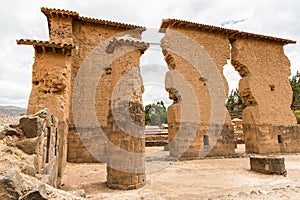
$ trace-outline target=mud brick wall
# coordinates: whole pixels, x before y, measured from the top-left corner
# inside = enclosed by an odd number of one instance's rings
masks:
[[[277,42],[263,41],[249,38],[247,39],[239,38],[232,41],[232,63],[242,78],[239,84],[239,90],[244,103],[247,106],[243,112],[243,130],[245,135],[246,153],[258,153],[262,154],[275,153],[282,153],[299,152],[299,130],[297,126],[296,120],[294,115],[290,108],[292,97],[292,92],[288,78],[290,74],[290,62],[284,53],[283,44]]]
[[[33,65],[32,76],[32,88],[27,109],[27,114],[33,114],[42,109],[46,108],[58,118],[58,133],[60,136],[60,143],[61,147],[59,148],[60,156],[58,159],[60,164],[59,171],[59,176],[62,176],[66,164],[67,152],[68,119],[69,115],[70,87],[71,67],[70,50],[62,48],[53,48],[41,44],[41,46],[35,46],[35,61]]]
[[[174,156],[178,155],[178,148],[180,149],[187,144],[179,144],[185,140],[190,140],[190,148],[186,150],[183,157],[188,158],[199,158],[201,152],[207,152],[211,156],[230,155],[234,154],[234,148],[233,129],[228,111],[224,105],[214,105],[213,107],[211,102],[212,98],[219,98],[220,102],[225,102],[228,94],[228,86],[226,80],[223,75],[223,66],[227,63],[227,59],[230,58],[230,43],[226,36],[214,33],[186,28],[185,29],[172,27],[168,27],[164,34],[166,34],[162,41],[162,47],[165,58],[170,70],[166,76],[166,90],[171,93],[173,89],[177,90],[178,94],[171,94],[182,96],[184,85],[190,85],[195,97],[189,98],[197,98],[193,105],[185,99],[177,100],[168,108],[168,119],[170,143],[170,155]],[[192,117],[194,111],[189,109],[199,108],[198,131],[189,136],[188,131],[185,138],[179,138],[175,141],[171,142],[178,130],[169,127],[180,127],[181,113],[183,108],[188,110]],[[206,66],[205,70],[198,70],[183,56],[178,52],[189,54],[192,60],[197,51],[195,47],[204,48],[207,54],[215,65],[213,66]],[[221,135],[216,135],[211,129],[209,132],[210,123],[218,123],[210,120],[219,113],[224,113],[223,120],[220,124],[220,126],[224,123],[228,131],[222,131],[221,127],[218,133]],[[221,88],[217,87],[213,91],[209,91],[209,84],[213,86],[214,82],[222,82],[224,90],[222,96],[212,97],[212,93]],[[214,70],[220,75],[214,80],[208,80],[207,74],[210,73],[206,70]],[[188,40],[192,40],[193,45],[189,46],[179,37],[183,36],[189,38]],[[205,147],[203,137],[208,136],[211,146]],[[205,60],[200,59],[198,63],[200,67],[204,65]],[[179,80],[177,74],[179,74],[186,80]],[[181,123],[191,123],[191,121],[184,121]],[[190,108],[183,106],[187,103]],[[214,69],[209,69],[209,67],[214,67]],[[197,55],[200,57],[204,55]],[[180,104],[181,106],[175,105]]]
[[[107,42],[113,39],[116,35],[126,31],[126,28],[119,27],[117,30],[115,27],[102,25],[87,22],[83,23],[81,20],[73,19],[73,33],[73,42],[75,46],[79,47],[72,55],[71,90],[72,88],[78,72],[82,64],[88,57],[94,48],[103,42]],[[101,126],[104,131],[108,130],[107,129],[107,118],[109,109],[109,103],[111,99],[112,90],[111,87],[111,83],[112,79],[111,75],[113,66],[119,67],[118,61],[113,61],[110,65],[106,67],[105,71],[100,78],[98,84],[94,101],[90,103],[94,104],[96,115],[98,120],[98,124],[92,124],[93,127]],[[87,152],[79,139],[80,137],[74,132],[75,128],[75,124],[73,118],[73,108],[71,103],[70,106],[70,113],[69,118],[70,134],[69,138],[73,139],[71,141],[77,140],[78,147],[76,147],[74,142],[70,142],[69,150],[70,154],[68,154],[68,161],[73,162],[93,162],[98,159],[95,159],[91,154]],[[137,38],[142,37],[137,33],[132,32],[131,34]],[[84,158],[82,158],[82,153],[80,153],[78,148],[82,149],[82,152],[84,152]],[[97,143],[102,143],[106,140],[104,138]],[[76,156],[78,156],[76,160]]]
[[[261,156],[255,155],[257,156],[250,156],[250,162],[251,170],[262,173],[267,174],[271,174],[286,175],[287,173],[286,169],[285,168],[285,162],[284,157],[276,156]]]

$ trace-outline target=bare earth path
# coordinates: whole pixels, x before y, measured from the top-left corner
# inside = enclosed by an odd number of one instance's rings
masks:
[[[288,173],[286,177],[275,175],[265,175],[250,171],[249,158],[219,159],[209,159],[190,161],[173,162],[168,156],[168,152],[156,147],[157,148],[147,148],[147,185],[143,188],[136,190],[127,191],[113,190],[109,189],[105,186],[106,172],[106,164],[76,164],[68,163],[65,176],[62,181],[64,185],[62,189],[68,190],[81,189],[85,190],[88,199],[147,199],[244,199],[300,199],[300,155],[284,155],[286,167]]]

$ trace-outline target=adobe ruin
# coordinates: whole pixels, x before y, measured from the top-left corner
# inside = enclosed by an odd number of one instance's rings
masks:
[[[47,16],[50,41],[24,40],[17,40],[18,44],[33,45],[35,53],[32,76],[32,89],[29,100],[27,114],[33,114],[46,107],[57,117],[59,141],[58,176],[62,178],[66,162],[107,162],[107,183],[110,188],[133,189],[141,187],[145,184],[145,154],[144,117],[142,99],[143,87],[139,69],[140,57],[149,46],[141,40],[141,33],[146,30],[144,27],[83,17],[76,12],[55,9],[44,8],[40,9]],[[168,116],[170,155],[183,159],[197,159],[207,156],[229,156],[234,154],[234,142],[233,129],[228,112],[224,104],[228,94],[228,86],[223,74],[223,67],[229,58],[242,77],[239,88],[244,101],[247,106],[243,114],[243,119],[247,153],[291,153],[300,152],[300,145],[299,129],[290,107],[292,94],[288,83],[289,69],[289,62],[283,51],[283,46],[294,41],[247,33],[221,28],[177,20],[165,19],[162,23],[160,31],[165,33],[161,46],[170,70],[166,76],[166,88],[174,102],[168,109]],[[279,65],[281,70],[276,70]],[[200,65],[199,69],[194,67]]]
[[[227,83],[223,75],[223,66],[227,63],[227,59],[231,59],[231,63],[242,78],[239,84],[239,90],[246,108],[243,112],[243,128],[245,136],[246,153],[268,154],[273,153],[296,153],[300,151],[300,140],[299,129],[294,115],[290,108],[292,100],[292,92],[288,78],[290,74],[290,63],[284,52],[283,46],[295,42],[291,40],[277,38],[222,28],[201,24],[172,19],[165,19],[162,23],[160,31],[166,34],[162,42],[162,48],[170,70],[166,78],[166,87],[167,91],[174,87],[182,87],[177,81],[167,81],[176,77],[172,71],[176,70],[188,81],[195,92],[199,103],[201,116],[197,136],[188,150],[198,155],[203,146],[209,146],[209,141],[205,141],[208,145],[204,144],[204,140],[217,140],[216,145],[208,155],[229,155],[233,153],[232,138],[232,129],[227,109],[223,130],[219,130],[219,138],[215,138],[215,132],[206,131],[211,124],[209,122],[213,115],[210,105],[208,92],[216,92],[209,89],[209,85],[214,83],[217,80],[223,81],[226,94],[225,96],[220,93],[219,98],[224,98],[219,102],[226,101],[228,89]],[[195,47],[191,48],[183,47],[183,41],[190,42],[185,38],[190,38],[208,53],[219,71],[221,78],[207,77],[200,73],[211,75],[202,65],[208,65],[205,59],[199,58],[198,62],[191,64],[193,57],[197,56],[195,52]],[[180,119],[174,116],[180,115],[180,108],[185,102],[176,100],[168,109],[168,121],[173,124],[178,130]],[[170,149],[171,153],[178,151],[178,147],[185,138],[178,138],[175,147]],[[223,104],[216,112],[224,112]],[[177,133],[171,129],[170,132],[170,137]],[[199,65],[202,71],[197,71],[196,65]],[[216,90],[221,89],[214,86]],[[181,56],[187,54],[191,56]]]

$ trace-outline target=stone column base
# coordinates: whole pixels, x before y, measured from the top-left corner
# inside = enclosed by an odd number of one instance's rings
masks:
[[[132,173],[124,172],[107,167],[107,173],[108,171],[107,179],[107,183],[106,183],[109,188],[114,189],[128,190],[141,188],[142,187],[146,184],[146,174],[144,173],[136,174],[138,173]]]

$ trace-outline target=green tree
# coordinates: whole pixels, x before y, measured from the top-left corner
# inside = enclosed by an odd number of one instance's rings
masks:
[[[163,101],[159,101],[155,104],[156,103],[149,104],[145,106],[145,125],[159,125],[167,122],[166,109],[165,105],[164,105]]]
[[[292,110],[300,110],[300,72],[297,71],[296,75],[292,76],[293,77],[288,80],[290,80],[290,84],[293,92],[292,104],[291,105]]]
[[[242,99],[239,93],[238,89],[234,89],[236,90],[232,90],[226,102],[225,101],[225,105],[229,112],[231,116],[231,118],[235,118],[236,117],[241,118],[242,116],[242,112],[245,108],[246,106],[243,104]]]

